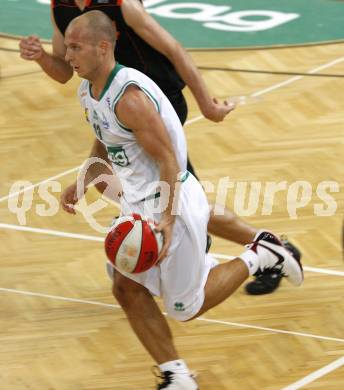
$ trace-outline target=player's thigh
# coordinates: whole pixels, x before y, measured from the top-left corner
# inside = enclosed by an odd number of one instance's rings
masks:
[[[195,238],[194,233],[188,229],[185,229],[182,239],[178,247],[161,265],[161,286],[162,294],[166,310],[170,316],[178,320],[183,321],[191,318],[198,313],[204,302],[204,288],[211,268],[215,265],[212,259],[206,255],[206,229],[203,227],[199,232],[199,237]]]

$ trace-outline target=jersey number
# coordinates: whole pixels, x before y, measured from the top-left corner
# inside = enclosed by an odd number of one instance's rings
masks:
[[[110,161],[119,166],[124,167],[128,166],[130,163],[125,151],[123,147],[119,146],[114,146],[112,147],[107,147],[108,156]]]

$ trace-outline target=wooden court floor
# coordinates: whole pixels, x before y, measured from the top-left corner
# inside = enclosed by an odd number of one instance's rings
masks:
[[[279,390],[283,389],[338,390],[344,388],[344,269],[341,240],[343,215],[344,139],[343,134],[344,105],[344,44],[265,50],[195,52],[191,54],[198,66],[290,72],[300,75],[202,70],[211,91],[217,97],[246,96],[246,105],[241,105],[220,125],[202,119],[191,95],[186,92],[190,108],[189,122],[185,128],[191,158],[201,178],[214,185],[215,192],[208,195],[214,202],[219,181],[224,178],[233,184],[225,200],[228,207],[233,208],[248,222],[289,236],[302,250],[305,269],[305,284],[300,288],[294,288],[285,281],[274,294],[258,297],[246,295],[243,286],[226,302],[205,314],[202,319],[185,324],[170,321],[178,349],[191,368],[197,371],[201,390]],[[17,41],[1,38],[0,43],[0,99],[0,156],[1,160],[0,217],[0,388],[6,390],[145,390],[154,388],[154,378],[150,371],[153,362],[132,334],[124,314],[111,295],[109,281],[104,270],[103,233],[94,230],[82,214],[71,216],[58,209],[57,200],[62,189],[74,180],[77,168],[88,154],[92,141],[92,134],[85,121],[76,97],[77,77],[66,85],[59,85],[43,74],[35,64],[21,60],[16,51]],[[100,227],[106,227],[119,209],[90,189],[86,202],[101,202],[94,218]],[[222,260],[240,253],[243,248],[233,243],[215,238],[212,249]],[[249,188],[260,198],[256,210],[249,209]],[[280,183],[281,189],[272,200],[267,189],[268,183]]]

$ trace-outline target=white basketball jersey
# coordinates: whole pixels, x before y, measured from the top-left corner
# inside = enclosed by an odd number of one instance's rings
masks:
[[[142,73],[134,69],[121,66],[117,62],[98,101],[94,99],[91,92],[90,83],[84,79],[79,89],[79,97],[85,112],[86,119],[92,126],[96,136],[106,147],[109,159],[122,184],[125,200],[130,203],[134,203],[155,194],[157,187],[156,183],[160,180],[160,175],[158,165],[144,150],[137,142],[134,133],[120,122],[115,113],[115,106],[129,85],[135,85],[142,90],[153,103],[164,123],[171,140],[181,173],[186,170],[187,153],[185,137],[181,123],[170,102],[157,85],[150,79]]]

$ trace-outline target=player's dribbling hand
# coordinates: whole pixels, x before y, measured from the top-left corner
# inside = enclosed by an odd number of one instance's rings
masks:
[[[225,100],[221,102],[217,100],[219,99],[213,98],[211,102],[206,108],[202,110],[202,112],[205,118],[215,122],[219,122],[223,121],[226,116],[232,111],[236,108],[236,104],[227,100]]]
[[[161,232],[163,235],[163,245],[156,263],[158,265],[168,254],[168,250],[170,246],[172,239],[172,233],[175,220],[175,217],[170,215],[164,215],[159,224],[157,225],[155,229],[157,232]]]
[[[78,194],[78,189],[76,181],[75,183],[74,183],[68,187],[62,192],[60,202],[63,209],[67,212],[71,214],[76,214],[75,207],[74,208],[75,205],[79,200],[86,192],[87,191],[87,187],[86,187],[82,190],[82,194]]]
[[[39,60],[42,56],[44,52],[41,41],[40,40],[37,36],[32,35],[25,38],[22,38],[19,43],[20,55],[23,59],[30,60]]]

